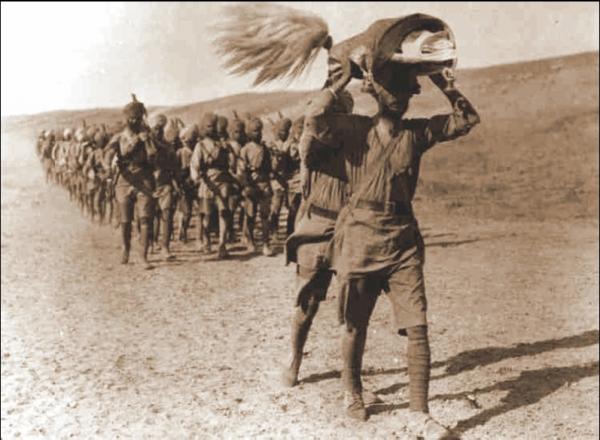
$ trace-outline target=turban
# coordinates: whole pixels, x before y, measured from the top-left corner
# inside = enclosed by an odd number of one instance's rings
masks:
[[[246,131],[249,133],[261,131],[263,127],[262,121],[258,118],[251,118],[248,122],[246,127]]]
[[[218,116],[217,127],[219,130],[220,131],[226,131],[228,126],[228,119],[224,116]]]
[[[132,96],[133,100],[125,106],[123,111],[125,115],[128,119],[138,119],[143,117],[147,113],[144,104],[138,101],[134,94]]]
[[[158,114],[153,117],[152,120],[151,124],[152,128],[154,128],[165,127],[167,123],[167,117],[163,114]]]
[[[276,129],[279,130],[288,130],[290,129],[292,125],[292,121],[288,118],[282,118],[276,125]]]
[[[164,137],[167,142],[172,143],[174,142],[180,133],[180,130],[178,125],[171,120],[171,122],[167,124],[166,125],[164,132]]]
[[[194,125],[186,127],[181,131],[180,137],[183,142],[189,142],[193,141],[197,138],[199,130],[198,131],[198,126],[194,124]]]
[[[234,119],[231,124],[229,128],[229,132],[230,134],[234,132],[235,131],[243,131],[245,130],[245,126],[244,122],[240,119]]]
[[[106,144],[107,139],[106,136],[103,132],[99,131],[97,131],[93,138],[96,145],[97,146],[101,148],[105,146]]]
[[[209,128],[215,129],[218,119],[218,118],[215,114],[211,112],[206,112],[201,119],[200,124],[200,133],[201,135],[205,135],[209,132]]]

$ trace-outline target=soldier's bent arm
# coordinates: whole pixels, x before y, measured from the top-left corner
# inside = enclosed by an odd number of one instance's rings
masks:
[[[453,112],[449,114],[437,115],[429,119],[425,119],[413,121],[416,125],[416,134],[421,152],[425,151],[437,143],[452,140],[465,135],[476,125],[481,121],[478,114],[468,99],[458,90],[441,74],[437,74],[429,76],[435,85],[442,91],[452,106]]]
[[[306,110],[303,131],[298,144],[298,151],[301,159],[309,169],[318,164],[317,156],[319,152],[328,146],[331,147],[335,145],[334,132],[328,120],[328,111],[334,104],[336,97],[331,89],[323,89],[309,103]]]

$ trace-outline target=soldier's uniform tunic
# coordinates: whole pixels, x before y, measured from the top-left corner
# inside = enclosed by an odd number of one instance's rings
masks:
[[[191,159],[193,152],[191,148],[184,142],[181,148],[176,151],[176,156],[179,176],[178,180],[181,184],[182,195],[178,201],[178,210],[182,216],[183,225],[182,226],[183,230],[180,230],[180,238],[185,238],[185,232],[191,220],[193,201],[195,197],[195,185],[191,177],[190,170]],[[182,232],[184,232],[182,237]]]
[[[244,227],[244,236],[251,241],[253,241],[253,234],[254,222],[257,214],[259,214],[263,225],[263,239],[266,245],[269,240],[268,235],[269,227],[268,223],[271,204],[272,191],[271,186],[271,159],[269,149],[263,144],[250,141],[241,149],[241,157],[245,168],[246,184],[244,190],[244,199],[243,204],[245,212]]]
[[[227,151],[219,141],[206,137],[198,142],[195,147],[191,158],[190,169],[192,179],[199,183],[198,193],[199,205],[199,214],[210,215],[215,208],[219,211],[228,211],[228,200],[231,189],[231,176],[229,173],[229,156]]]
[[[386,291],[392,303],[397,327],[400,332],[409,327],[426,324],[426,303],[423,274],[424,244],[411,205],[417,183],[421,156],[436,143],[453,139],[465,133],[469,128],[467,119],[457,112],[452,114],[436,116],[430,119],[403,120],[401,127],[388,145],[383,145],[376,133],[373,119],[356,115],[342,115],[335,117],[319,115],[308,120],[305,129],[309,131],[312,142],[300,145],[309,165],[316,167],[321,160],[338,156],[350,187],[351,198],[338,217],[335,229],[335,237],[328,256],[342,284],[347,287],[341,297],[340,317],[342,321],[349,319],[355,322],[367,319],[370,311],[361,306],[360,298],[354,297],[351,285],[358,279],[369,278],[367,283],[374,294]]]
[[[127,126],[116,138],[119,159],[122,163],[115,187],[115,197],[119,205],[119,211],[121,222],[131,223],[133,219],[133,211],[135,206],[139,218],[152,218],[153,212],[153,202],[152,193],[155,188],[152,163],[156,150],[150,143],[142,140],[139,134],[135,133]]]

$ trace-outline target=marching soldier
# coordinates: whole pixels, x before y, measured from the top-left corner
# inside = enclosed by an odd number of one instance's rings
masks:
[[[287,173],[288,177],[288,212],[286,224],[286,239],[293,233],[297,215],[302,199],[302,189],[300,169],[301,163],[298,146],[301,135],[304,122],[303,116],[293,122],[289,136],[283,149],[287,152],[289,159],[289,168]]]
[[[57,182],[62,186],[66,186],[68,178],[67,161],[68,148],[71,138],[72,133],[70,129],[66,128],[63,133],[62,139],[56,142],[52,152],[52,156]]]
[[[68,165],[71,178],[71,187],[77,204],[82,214],[84,213],[85,207],[85,178],[82,172],[84,154],[84,150],[88,143],[85,130],[84,128],[80,127],[75,131],[75,140],[70,147]]]
[[[289,153],[286,149],[292,121],[288,118],[283,118],[275,124],[274,129],[275,140],[271,146],[272,168],[273,178],[271,182],[273,193],[269,220],[270,226],[270,234],[275,235],[278,229],[280,213],[283,206],[288,204],[287,196],[288,188],[288,175],[290,168],[291,159]]]
[[[87,202],[89,214],[92,221],[96,220],[96,214],[100,224],[104,219],[105,180],[108,173],[106,171],[104,167],[104,148],[109,141],[102,131],[98,131],[94,136],[93,142],[89,148],[93,148],[88,153],[85,163],[82,170],[83,174],[86,178],[86,182]]]
[[[133,214],[136,208],[140,222],[141,258],[145,268],[151,268],[147,259],[151,235],[150,223],[153,216],[153,193],[155,186],[153,171],[153,163],[157,150],[148,127],[143,123],[146,112],[145,106],[136,99],[134,94],[133,101],[126,105],[123,111],[126,119],[126,128],[112,140],[112,146],[116,151],[118,174],[115,189],[116,200],[119,205],[119,214],[121,225],[121,233],[123,248],[121,263],[127,265],[130,255]]]
[[[183,129],[180,137],[182,146],[177,150],[176,154],[178,166],[179,178],[181,185],[181,194],[178,201],[178,210],[180,214],[179,233],[178,239],[186,244],[188,239],[187,232],[192,216],[193,203],[196,191],[195,184],[191,177],[190,170],[191,159],[193,154],[193,150],[198,140],[198,127],[195,125]]]
[[[348,192],[347,181],[339,156],[333,154],[328,157],[324,157],[312,166],[310,172],[303,168],[303,181],[300,186],[304,196],[299,210],[294,232],[286,240],[286,262],[296,262],[296,286],[295,305],[291,329],[291,353],[289,362],[283,370],[282,381],[285,386],[293,386],[297,384],[304,348],[313,321],[318,311],[320,302],[324,300],[332,280],[333,274],[327,256],[329,244],[333,237],[335,222],[340,211],[345,204]],[[334,103],[324,110],[324,117],[337,118],[352,112],[354,102],[348,92],[339,92]],[[322,109],[319,99],[309,103],[306,114],[310,121],[313,114],[318,114]],[[312,142],[311,132],[307,130],[300,139],[300,145]]]
[[[364,421],[368,416],[362,396],[361,368],[369,320],[379,294],[385,291],[393,307],[397,334],[409,337],[407,350],[411,417],[407,426],[415,435],[430,439],[451,439],[452,433],[429,415],[428,392],[430,369],[430,354],[427,331],[426,302],[423,273],[424,245],[411,205],[417,182],[421,157],[433,145],[465,135],[479,121],[479,117],[467,99],[454,87],[448,77],[438,72],[429,76],[445,95],[452,106],[454,112],[426,119],[402,119],[411,97],[420,91],[416,72],[404,65],[389,61],[371,64],[367,61],[364,87],[379,103],[379,113],[373,118],[355,115],[344,118],[327,118],[327,111],[350,78],[344,75],[335,86],[322,91],[319,99],[323,111],[311,114],[305,124],[301,154],[308,167],[317,167],[322,158],[337,155],[349,182],[351,197],[338,216],[331,251],[328,256],[343,288],[340,303],[340,318],[344,325],[342,344],[343,364],[342,375],[347,415]],[[377,34],[400,21],[375,22],[371,32]]]
[[[230,242],[235,240],[234,215],[239,208],[240,210],[238,225],[242,230],[244,221],[244,211],[241,205],[243,188],[245,183],[244,174],[244,164],[241,155],[242,149],[246,142],[245,135],[245,123],[236,117],[229,128],[229,136],[226,145],[229,150],[230,172],[236,182],[234,190],[230,196],[229,201],[230,215],[228,223],[228,237]]]
[[[229,172],[229,156],[227,150],[218,139],[217,128],[218,117],[212,113],[206,113],[203,117],[200,124],[200,139],[196,145],[191,159],[190,170],[192,179],[199,185],[198,193],[199,203],[199,249],[204,252],[211,252],[210,219],[215,210],[218,214],[219,231],[218,258],[227,258],[226,238],[229,210],[229,198],[232,188],[232,178]]]
[[[115,181],[118,172],[116,150],[110,146],[114,143],[111,136],[111,141],[109,141],[104,149],[103,160],[103,169],[106,174],[105,177],[105,186],[106,190],[105,197],[105,218],[107,218],[108,224],[112,224],[115,217],[119,217],[118,216],[118,205],[115,199]],[[117,227],[120,223],[118,218],[117,218]]]
[[[52,158],[52,154],[55,143],[55,135],[53,130],[49,130],[45,132],[44,140],[41,144],[41,155],[43,168],[45,173],[46,183],[48,183],[52,180],[53,174],[53,168],[54,166]]]
[[[153,122],[152,127],[153,138],[157,146],[157,150],[154,161],[155,170],[154,175],[156,183],[155,195],[158,203],[155,222],[161,226],[155,228],[154,240],[158,240],[159,230],[162,230],[162,240],[161,245],[163,257],[167,260],[175,258],[170,251],[170,243],[173,227],[173,220],[176,203],[176,193],[179,192],[178,173],[178,161],[176,153],[173,146],[174,139],[169,143],[165,137],[165,127],[167,123],[167,117],[159,113]]]
[[[271,178],[271,159],[269,150],[262,141],[262,122],[257,118],[251,118],[246,125],[246,134],[248,141],[241,150],[241,154],[246,182],[244,190],[244,200],[245,220],[243,230],[244,243],[252,252],[256,252],[254,233],[255,222],[257,215],[260,217],[262,229],[263,251],[264,256],[274,256],[273,252],[270,246],[270,233],[269,217],[272,194],[270,182]]]

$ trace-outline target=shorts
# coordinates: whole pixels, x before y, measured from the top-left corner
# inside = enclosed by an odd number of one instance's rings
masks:
[[[370,274],[363,277],[343,280],[339,302],[338,315],[340,324],[351,324],[355,326],[367,323],[380,293],[385,292],[392,306],[396,331],[402,335],[406,335],[406,329],[414,326],[427,325],[427,301],[425,291],[423,269],[423,264],[408,264],[399,268],[389,275],[379,274]]]
[[[227,211],[229,206],[228,200],[231,192],[231,188],[229,183],[221,182],[215,182],[214,185],[215,189],[219,191],[219,195],[215,196],[214,192],[210,189],[208,187],[205,182],[201,182],[198,193],[198,198],[199,214],[209,215],[215,208],[219,211]]]
[[[224,211],[228,211],[228,206],[224,204],[221,198],[209,198],[203,197],[198,199],[198,213],[202,215],[210,215],[214,210],[218,210],[220,212]]]
[[[177,205],[177,210],[182,213],[184,217],[189,218],[192,214],[192,208],[193,204],[194,196],[193,192],[187,191],[184,190],[183,196],[179,197]]]
[[[153,198],[131,185],[121,178],[118,183],[115,189],[115,197],[119,205],[120,219],[121,223],[129,223],[133,221],[134,208],[136,209],[138,218],[152,218],[154,213],[154,202]]]
[[[170,185],[162,185],[156,189],[155,194],[157,198],[158,207],[163,211],[173,210],[175,206],[176,198],[173,189]]]

